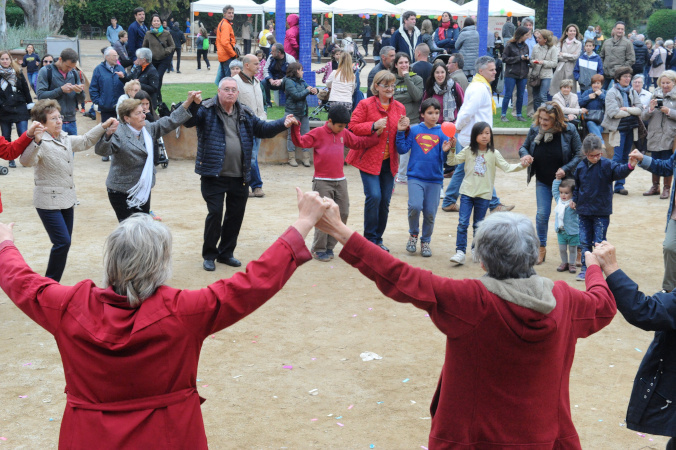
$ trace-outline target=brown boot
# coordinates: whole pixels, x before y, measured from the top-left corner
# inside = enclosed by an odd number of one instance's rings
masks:
[[[660,196],[660,199],[669,199],[670,197],[670,188],[666,183]]]
[[[582,252],[580,247],[578,245],[576,261],[575,266],[580,267],[582,267],[581,258]]]
[[[540,246],[539,249],[539,253],[538,260],[536,264],[537,265],[541,265],[544,261],[545,263],[546,255],[546,247],[542,246]]]
[[[659,183],[657,184],[653,184],[649,190],[643,193],[643,196],[647,196],[658,195],[660,194],[660,187]]]

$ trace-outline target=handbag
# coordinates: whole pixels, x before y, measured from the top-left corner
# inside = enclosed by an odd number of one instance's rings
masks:
[[[528,86],[533,87],[537,87],[541,85],[541,81],[543,80],[536,75],[531,75],[528,80]]]
[[[663,64],[663,61],[661,55],[661,53],[658,48],[657,50],[654,51],[658,52],[658,54],[654,59],[652,62],[652,67],[655,68],[656,68]]]
[[[600,110],[591,110],[587,112],[587,114],[583,116],[586,121],[590,121],[595,123],[600,126],[602,122],[604,117],[604,111]]]
[[[641,119],[640,116],[637,121],[638,123],[638,136],[639,140],[643,140],[647,137],[648,133],[647,129],[644,123]]]

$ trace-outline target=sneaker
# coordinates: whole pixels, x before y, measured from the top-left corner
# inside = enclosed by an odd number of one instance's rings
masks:
[[[620,190],[615,190],[614,193],[617,194],[624,195],[628,195],[628,191],[625,189],[618,189]]]
[[[201,68],[197,68],[196,70],[203,70]]]
[[[508,118],[505,116],[501,116],[501,119],[499,119],[503,122],[509,122]]]
[[[556,268],[557,272],[563,272],[569,270],[569,266],[570,267],[568,263],[563,263],[558,267]]]
[[[321,262],[327,262],[331,260],[331,258],[325,253],[327,252],[316,252],[313,254],[313,258]]]
[[[327,249],[325,253],[330,259],[334,259],[334,254],[333,249]]]
[[[515,207],[515,205],[508,205],[500,204],[489,212],[492,212],[490,213],[500,212],[504,212],[513,210]]]
[[[459,207],[456,202],[452,204],[447,206],[442,206],[442,210],[448,212],[459,212]]]
[[[12,168],[16,168],[16,164],[14,160],[10,160],[9,163],[9,167]]]
[[[265,194],[262,189],[263,188],[258,187],[253,190],[254,197],[261,198],[265,196]]]
[[[527,120],[521,116],[517,116],[516,119],[518,121],[522,122],[526,122]]]
[[[81,108],[81,112],[84,116],[85,114],[85,108]]]
[[[429,242],[421,242],[421,255],[424,257],[431,257],[432,255],[430,244]]]
[[[456,254],[452,257],[451,256],[450,261],[460,265],[464,264],[466,259],[465,252],[458,250]]]
[[[417,246],[418,236],[414,235],[410,235],[409,239],[406,245],[406,250],[410,253],[415,253],[417,249]]]
[[[406,185],[408,181],[400,179],[397,175],[397,177],[395,177],[395,183],[397,184],[401,184]]]
[[[110,161],[110,157],[108,156],[104,156],[100,159],[105,162],[106,162]]]
[[[380,243],[381,244],[377,244],[381,249],[389,253],[390,252],[389,248],[387,248],[384,244]]]
[[[581,272],[575,277],[576,281],[585,281],[585,272]]]

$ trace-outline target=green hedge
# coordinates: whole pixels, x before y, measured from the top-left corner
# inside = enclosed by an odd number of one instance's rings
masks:
[[[676,10],[667,9],[663,9],[655,12],[649,17],[647,27],[647,33],[650,39],[654,39],[658,37],[661,37],[665,39],[672,39],[676,34]]]

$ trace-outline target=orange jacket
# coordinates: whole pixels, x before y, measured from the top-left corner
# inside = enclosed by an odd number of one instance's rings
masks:
[[[217,30],[217,36],[216,43],[219,62],[224,62],[232,58],[236,57],[236,53],[234,49],[236,42],[236,38],[231,24],[227,19],[223,18],[219,24]]]

